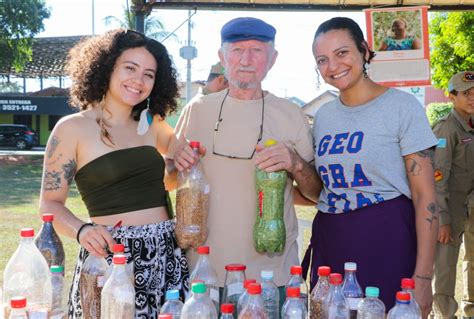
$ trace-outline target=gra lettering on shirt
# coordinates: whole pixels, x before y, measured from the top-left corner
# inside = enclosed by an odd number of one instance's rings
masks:
[[[371,205],[375,202],[380,202],[384,200],[380,194],[374,194],[373,199],[368,198],[361,192],[357,192],[354,199],[350,198],[344,189],[366,187],[372,186],[372,182],[365,173],[362,163],[355,163],[349,168],[339,156],[335,156],[332,164],[320,165],[316,168],[324,184],[329,191],[328,198],[329,212],[336,212],[336,203],[341,200],[344,204],[343,209],[344,212]],[[319,157],[325,157],[327,162],[331,162],[329,159],[334,155],[347,155],[359,153],[363,148],[364,133],[360,131],[354,132],[345,132],[332,135],[329,134],[322,137],[319,142],[316,154]],[[356,202],[352,205],[351,200]],[[333,192],[338,189],[337,193]]]

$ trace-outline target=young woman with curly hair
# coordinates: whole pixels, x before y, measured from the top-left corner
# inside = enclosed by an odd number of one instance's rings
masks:
[[[188,268],[184,253],[178,248],[174,235],[174,223],[169,217],[167,204],[165,164],[163,157],[176,141],[172,128],[164,121],[166,114],[176,109],[178,92],[175,70],[165,47],[160,43],[134,31],[119,29],[100,36],[89,38],[75,46],[70,52],[66,69],[72,81],[70,92],[71,104],[79,108],[80,112],[62,118],[52,132],[46,149],[40,203],[40,213],[55,213],[54,227],[62,234],[76,239],[81,246],[69,299],[69,318],[83,318],[79,291],[81,268],[89,254],[106,258],[110,263],[114,243],[122,243],[125,247],[125,254],[129,263],[134,263],[136,318],[156,318],[168,289],[178,289],[183,293],[188,287]],[[69,189],[74,178],[89,213],[90,222],[81,220],[65,205]],[[118,221],[123,225],[111,231]]]

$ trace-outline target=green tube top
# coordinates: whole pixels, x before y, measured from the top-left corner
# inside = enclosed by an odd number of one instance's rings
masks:
[[[164,176],[165,162],[160,153],[152,146],[139,146],[131,148],[116,150],[105,154],[89,162],[76,172],[75,179],[78,189],[91,217],[111,215],[167,205],[164,183]]]

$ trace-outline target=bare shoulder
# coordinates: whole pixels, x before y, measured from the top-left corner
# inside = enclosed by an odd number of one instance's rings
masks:
[[[173,128],[167,123],[165,119],[158,115],[154,115],[152,126],[152,131],[156,139],[155,145],[158,149],[160,153],[165,154],[168,152],[169,145],[176,139]]]

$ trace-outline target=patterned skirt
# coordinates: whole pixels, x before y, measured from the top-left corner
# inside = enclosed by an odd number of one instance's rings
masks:
[[[189,273],[185,253],[178,246],[174,234],[175,223],[171,219],[157,224],[134,226],[121,226],[115,233],[114,238],[116,242],[124,244],[127,261],[134,263],[135,290],[135,318],[146,319],[157,318],[161,306],[165,301],[165,294],[167,290],[178,289],[184,301],[184,293],[189,290]],[[81,248],[73,277],[72,286],[69,294],[68,313],[68,318],[82,318],[80,291],[80,278],[82,265],[89,254],[85,249]],[[113,255],[111,253],[107,258],[108,263],[111,264]],[[112,231],[112,226],[108,226],[107,230]]]

